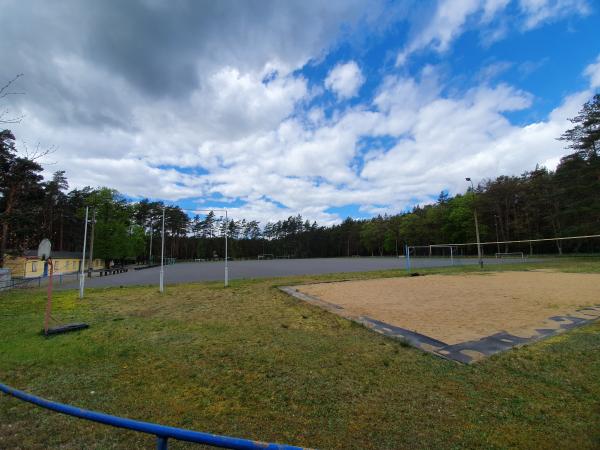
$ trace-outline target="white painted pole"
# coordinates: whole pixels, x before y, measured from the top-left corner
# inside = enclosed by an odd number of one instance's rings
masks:
[[[89,207],[86,207],[85,219],[84,230],[84,234],[83,249],[81,262],[80,269],[80,275],[79,282],[80,286],[79,293],[79,298],[83,300],[84,294],[84,289],[85,279],[84,270],[86,250],[87,236],[88,213]]]
[[[481,246],[480,239],[478,223],[477,212],[475,202],[474,204],[474,219],[476,235],[477,247],[478,257],[478,261],[481,269],[483,267],[483,263]],[[476,198],[475,196],[474,183],[470,177],[466,177],[465,180],[470,182],[472,190],[473,199],[474,203]]]
[[[159,289],[162,294],[164,291],[164,252],[165,230],[165,208],[163,205],[162,226],[162,232],[161,255],[161,259],[160,280],[160,284]]]
[[[226,288],[228,285],[228,213],[226,209],[225,210],[226,221],[225,234],[225,277],[224,284]]]
[[[227,287],[229,278],[228,269],[228,213],[227,209],[196,209],[195,212],[213,212],[217,211],[218,212],[225,212],[225,255],[224,282],[224,286]],[[264,249],[263,252],[264,254]]]
[[[149,256],[149,265],[153,264],[152,263],[152,249],[153,231],[153,224],[151,219],[150,221],[150,237]]]

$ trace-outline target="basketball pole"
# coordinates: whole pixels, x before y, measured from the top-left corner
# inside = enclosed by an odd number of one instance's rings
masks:
[[[53,278],[53,263],[51,258],[49,257],[47,261],[49,268],[49,276],[47,290],[47,301],[45,317],[44,326],[44,332],[47,337],[48,334],[49,324],[49,320],[51,316],[52,300]]]
[[[86,253],[87,233],[88,215],[89,207],[86,206],[85,218],[84,233],[83,248],[81,264],[80,271],[80,277],[79,282],[80,280],[79,298],[82,299],[84,298],[84,290],[85,280],[84,269]]]

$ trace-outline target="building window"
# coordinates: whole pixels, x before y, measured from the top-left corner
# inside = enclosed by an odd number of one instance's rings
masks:
[[[37,262],[32,262],[32,272],[37,272]]]

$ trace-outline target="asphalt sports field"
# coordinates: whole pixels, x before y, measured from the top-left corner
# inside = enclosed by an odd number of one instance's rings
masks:
[[[350,258],[281,259],[261,260],[229,261],[229,279],[239,279],[266,278],[299,275],[312,275],[347,272],[362,272],[392,269],[406,269],[406,260],[402,257],[356,257]],[[214,262],[192,262],[178,263],[164,267],[165,275],[165,284],[171,284],[206,281],[215,281],[224,280],[224,261]],[[86,287],[100,287],[146,285],[159,284],[160,266],[146,269],[138,270],[131,269],[125,273],[100,277],[96,275],[92,279],[86,278]],[[411,258],[411,272],[420,268],[443,267],[452,265],[450,258]],[[521,262],[521,258],[507,258],[503,259],[485,258],[484,265],[491,265]],[[477,265],[477,258],[456,258],[453,265]],[[75,281],[63,285],[64,288],[76,288],[79,284]],[[530,258],[527,262],[533,262]]]

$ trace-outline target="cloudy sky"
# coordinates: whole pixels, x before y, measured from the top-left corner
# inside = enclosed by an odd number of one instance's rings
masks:
[[[466,190],[465,175],[477,181],[502,174],[519,174],[540,164],[553,169],[566,150],[557,138],[587,99],[600,89],[600,4],[593,0],[500,0],[378,1],[374,0],[230,1],[154,0],[102,1],[38,1],[4,0],[0,17],[1,83],[24,73],[12,89],[25,93],[5,99],[0,107],[25,118],[12,128],[20,143],[55,147],[46,170],[66,170],[71,187],[110,186],[133,198],[149,197],[190,208],[229,207],[232,216],[268,221],[299,214],[327,225],[348,216],[367,217],[383,212],[395,213],[436,198],[442,189],[454,194]]]

